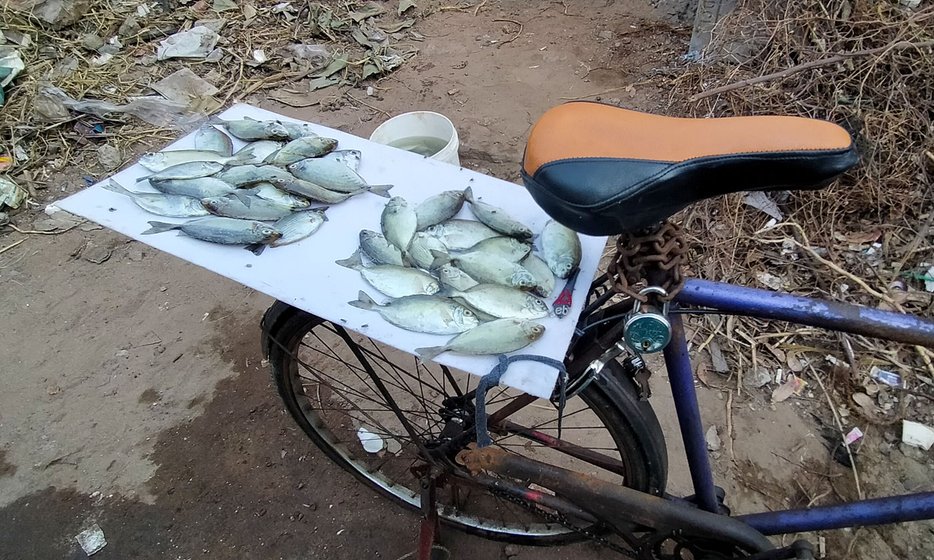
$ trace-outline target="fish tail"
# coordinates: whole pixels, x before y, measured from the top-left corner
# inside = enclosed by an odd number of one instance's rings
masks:
[[[144,176],[136,178],[136,183],[140,183],[144,181],[145,181],[151,177],[151,175],[147,175],[145,176]]]
[[[141,233],[144,235],[151,234],[160,233],[168,231],[179,228],[182,224],[175,224],[156,221],[149,221],[150,229],[149,229]]]
[[[233,164],[237,164],[254,159],[254,153],[255,147],[251,146],[247,146],[240,150],[235,154],[231,158],[227,163],[227,165]]]
[[[206,124],[211,125],[220,125],[225,126],[228,121],[224,120],[218,116],[210,116],[206,122]]]
[[[463,193],[464,199],[472,204],[474,203],[474,197],[473,193],[472,188],[468,186],[468,187],[464,189]]]
[[[451,262],[452,258],[450,255],[441,251],[431,250],[431,253],[434,258],[429,268],[433,270],[447,263]]]
[[[108,182],[103,184],[102,187],[107,190],[127,196],[131,197],[138,193],[135,193],[127,189],[111,178]]]
[[[379,306],[376,302],[363,291],[358,291],[358,299],[354,301],[348,302],[349,305],[362,309],[371,310]]]
[[[257,256],[261,255],[265,249],[267,245],[263,243],[254,243],[249,245],[245,246],[245,249],[248,250]]]
[[[421,360],[425,361],[432,360],[442,353],[448,350],[448,346],[436,346],[434,347],[430,347],[416,348],[415,351],[418,355]]]
[[[340,260],[335,261],[335,263],[341,266],[355,270],[359,270],[363,268],[363,264],[361,256],[361,252],[359,248],[350,256],[346,259]]]
[[[372,194],[386,198],[391,197],[389,192],[393,187],[393,185],[388,184],[386,185],[368,185],[367,190]]]

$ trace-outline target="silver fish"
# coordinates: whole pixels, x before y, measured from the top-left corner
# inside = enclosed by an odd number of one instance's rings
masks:
[[[274,121],[276,122],[285,128],[288,133],[288,137],[290,140],[294,140],[305,137],[313,137],[318,136],[311,128],[311,126],[305,123],[295,123],[288,121]]]
[[[138,161],[144,167],[155,172],[159,172],[171,167],[190,162],[213,162],[228,165],[237,165],[243,161],[252,157],[252,152],[248,150],[243,150],[232,156],[224,156],[212,151],[194,150],[174,150],[168,151],[145,153]]]
[[[233,153],[233,144],[229,136],[211,125],[207,124],[199,128],[195,133],[193,140],[195,149],[197,150],[212,151],[224,156],[231,156]]]
[[[289,179],[294,178],[288,172],[278,167],[270,165],[254,165],[250,164],[231,167],[213,176],[236,187],[246,186],[262,182],[273,182],[273,179]]]
[[[251,153],[250,157],[245,157],[241,160],[240,164],[262,164],[266,158],[283,147],[285,142],[269,140],[259,140],[247,144],[233,155],[238,155],[247,150]]]
[[[360,248],[367,257],[373,262],[377,264],[387,264],[399,266],[403,266],[404,264],[402,253],[399,249],[387,241],[382,234],[368,230],[362,230],[359,235]]]
[[[216,162],[211,162],[195,161],[168,167],[160,171],[148,176],[137,178],[135,182],[140,182],[148,180],[183,179],[192,179],[210,176],[224,169],[224,164]]]
[[[455,251],[467,249],[486,239],[500,236],[500,234],[481,223],[471,220],[452,219],[442,223],[426,228],[426,233],[441,240],[449,250]]]
[[[265,162],[274,165],[285,166],[302,160],[308,158],[318,157],[333,151],[337,145],[337,140],[319,136],[312,137],[304,137],[293,140],[266,158]]]
[[[551,219],[543,229],[540,240],[544,259],[553,273],[559,278],[567,278],[573,269],[580,265],[582,254],[581,242],[576,232]]]
[[[434,261],[435,257],[433,253],[446,253],[446,248],[440,240],[423,232],[416,232],[406,252],[406,256],[411,264],[420,268],[428,270]]]
[[[276,221],[272,227],[281,233],[281,237],[268,244],[273,248],[297,242],[314,234],[328,219],[325,214],[327,207],[321,207],[305,211],[295,212]],[[256,254],[260,254],[265,245],[261,244],[255,244],[246,247]]]
[[[331,159],[315,158],[310,158],[291,164],[288,168],[294,175],[300,178],[317,184],[334,191],[350,193],[359,191],[367,187],[371,188],[378,186],[388,190],[393,185],[370,185],[353,170],[343,163]]]
[[[490,355],[503,354],[524,348],[541,337],[545,331],[545,326],[531,321],[509,318],[484,323],[451,339],[448,343],[442,346],[419,348],[415,351],[424,360],[430,360],[447,351],[463,354],[474,355]]]
[[[535,285],[531,291],[537,295],[543,297],[550,297],[555,288],[555,277],[548,265],[543,260],[533,253],[531,253],[519,262],[531,273],[535,279]]]
[[[331,191],[314,183],[289,175],[288,177],[276,178],[270,179],[269,182],[275,186],[287,192],[313,200],[330,204],[336,204],[348,199],[354,195]]]
[[[498,318],[508,318],[535,319],[547,317],[549,313],[548,305],[540,298],[518,289],[495,284],[481,284],[467,290],[445,292],[449,297],[460,298],[469,306],[491,316]]]
[[[150,181],[150,184],[157,190],[166,194],[170,194],[188,196],[200,199],[227,195],[237,190],[235,186],[214,177],[203,177],[195,179],[171,179]]]
[[[487,239],[482,241],[462,252],[463,253],[476,253],[481,252],[498,256],[510,261],[517,262],[521,261],[531,250],[531,246],[513,237],[500,236]]]
[[[348,303],[354,307],[377,312],[388,322],[400,328],[411,331],[431,334],[446,335],[462,333],[479,325],[479,321],[472,311],[450,299],[429,295],[417,295],[402,297],[381,305],[377,303],[365,293],[360,291],[357,300]]]
[[[233,218],[270,221],[279,219],[292,213],[293,209],[289,206],[281,204],[254,196],[248,205],[241,199],[228,196],[222,197],[211,197],[202,199],[201,203],[211,214]]]
[[[454,290],[462,291],[467,290],[480,284],[464,272],[452,264],[446,263],[437,268],[434,272],[440,280],[442,284]]]
[[[251,141],[269,139],[279,139],[284,140],[290,138],[289,129],[278,121],[260,121],[245,116],[243,119],[227,121],[218,118],[212,119],[208,122],[215,124],[221,124],[234,136],[242,140]]]
[[[359,150],[347,149],[349,150],[335,150],[320,157],[323,159],[327,159],[339,162],[345,165],[354,171],[358,170],[361,162],[362,154]]]
[[[378,265],[367,267],[363,265],[359,249],[352,256],[347,259],[336,261],[339,265],[359,271],[365,280],[382,293],[390,297],[396,298],[413,295],[434,295],[441,289],[437,281],[431,276],[415,269],[392,265]]]
[[[455,256],[448,255],[436,252],[432,268],[437,268],[449,261],[465,272],[472,278],[481,283],[490,283],[524,289],[532,289],[535,285],[535,279],[529,271],[517,263],[505,259],[501,257],[484,253],[471,253]]]
[[[465,200],[470,203],[471,210],[478,220],[493,229],[505,235],[511,236],[523,240],[531,240],[533,236],[531,229],[508,215],[503,209],[497,207],[486,203],[474,197],[472,190],[469,186],[464,192]]]
[[[465,200],[464,191],[449,190],[433,196],[425,200],[416,207],[415,211],[418,219],[417,228],[420,231],[432,226],[453,218],[461,209]]]
[[[135,204],[147,212],[168,217],[195,217],[208,215],[207,211],[196,198],[185,196],[156,193],[148,193],[136,192],[126,189],[111,179],[103,188],[130,197]]]
[[[153,234],[173,230],[180,230],[187,235],[200,240],[221,244],[238,244],[271,243],[282,235],[272,227],[259,221],[244,220],[213,216],[209,216],[178,224],[153,221],[147,222],[152,226],[141,234]]]
[[[267,182],[261,182],[244,191],[247,194],[282,204],[297,210],[306,208],[310,206],[310,201],[305,198],[288,193]]]
[[[415,234],[417,220],[414,210],[403,197],[392,197],[382,211],[380,224],[383,235],[388,241],[405,253]]]

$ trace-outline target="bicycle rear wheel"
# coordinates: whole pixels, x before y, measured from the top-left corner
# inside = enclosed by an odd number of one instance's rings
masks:
[[[456,403],[476,385],[476,377],[435,364],[425,364],[411,356],[279,302],[264,317],[265,345],[277,388],[295,421],[328,457],[370,487],[406,508],[417,509],[420,503],[420,480],[428,466],[419,448],[440,443],[459,412]],[[663,438],[651,408],[637,400],[634,389],[620,384],[629,380],[606,377],[600,382],[591,383],[566,405],[561,439],[611,458],[616,466],[612,472],[568,456],[515,430],[492,434],[495,445],[514,453],[569,468],[647,492],[662,492],[667,468]],[[460,529],[488,538],[531,544],[553,544],[580,539],[582,535],[542,517],[531,508],[491,493],[468,478],[451,475],[438,480],[437,503],[442,520]],[[540,399],[508,417],[514,427],[532,428],[545,436],[557,437],[557,412],[550,402]],[[499,387],[489,392],[487,410],[491,413],[523,394],[517,391]]]

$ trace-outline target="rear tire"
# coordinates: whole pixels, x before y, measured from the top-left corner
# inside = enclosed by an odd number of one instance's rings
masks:
[[[414,458],[409,471],[418,465],[417,449],[404,431],[385,428],[392,417],[376,410],[382,403],[363,392],[372,387],[365,376],[357,374],[370,366],[388,387],[411,390],[399,408],[408,408],[413,416],[406,415],[412,426],[424,430],[420,437],[427,438],[438,433],[441,422],[433,416],[438,403],[427,401],[433,391],[440,402],[448,379],[455,386],[458,378],[469,380],[470,375],[454,371],[434,376],[425,365],[416,363],[413,358],[278,301],[263,317],[263,346],[269,359],[275,384],[290,414],[312,441],[332,460],[372,489],[410,510],[419,509],[418,480],[393,464]],[[602,374],[570,401],[566,410],[585,415],[606,432],[607,451],[600,451],[619,459],[625,465],[623,476],[605,473],[626,486],[657,495],[663,493],[667,475],[667,454],[660,426],[648,402],[639,401],[634,383],[622,373],[619,365],[612,361]],[[556,524],[536,522],[536,514],[525,511],[532,521],[512,520],[514,513],[508,506],[521,510],[520,506],[499,501],[484,491],[478,496],[451,475],[450,500],[442,501],[442,488],[438,490],[439,515],[444,522],[465,531],[485,538],[535,545],[558,544],[580,540],[582,536]],[[554,449],[516,444],[517,435],[492,434],[497,445],[528,455],[555,453]],[[355,440],[360,425],[388,443],[377,454],[363,452],[362,440]],[[567,411],[563,438],[600,436],[588,424],[575,429]],[[537,401],[525,409],[538,416],[550,414],[548,401]],[[504,402],[512,396],[492,390],[487,403]],[[415,392],[409,385],[421,380],[423,369],[425,382]],[[403,446],[390,457],[390,442]],[[552,419],[531,426],[554,426]],[[590,470],[598,469],[588,463],[576,462]],[[406,364],[406,358],[415,366],[397,365],[393,359]],[[537,427],[544,432],[551,427]]]

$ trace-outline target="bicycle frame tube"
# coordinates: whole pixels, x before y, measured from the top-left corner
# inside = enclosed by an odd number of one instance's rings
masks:
[[[703,280],[688,279],[675,301],[679,303],[716,309],[726,313],[778,320],[843,332],[881,338],[892,341],[934,347],[934,322],[910,315]],[[839,505],[752,514],[737,517],[764,534],[777,534],[909,521],[934,518],[934,492],[857,501]],[[680,314],[672,314],[670,318],[672,326],[672,339],[665,351],[665,359],[695,491],[695,500],[704,510],[717,511],[715,491],[693,379],[693,375]]]

